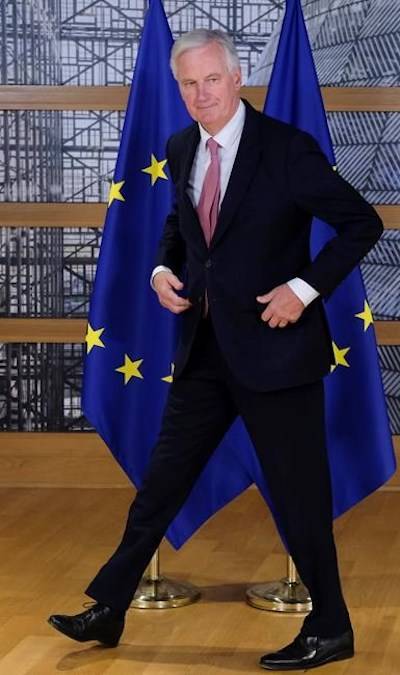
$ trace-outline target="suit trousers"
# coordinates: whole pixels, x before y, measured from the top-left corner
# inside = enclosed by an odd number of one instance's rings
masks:
[[[318,381],[296,387],[269,392],[252,391],[241,385],[227,366],[216,340],[210,316],[200,321],[188,361],[182,373],[170,386],[158,440],[153,450],[146,477],[131,506],[122,540],[114,553],[87,588],[86,593],[97,601],[120,610],[128,608],[142,576],[170,524],[184,503],[205,464],[237,416],[241,416],[257,453],[282,531],[301,578],[308,588],[312,599],[313,610],[305,619],[302,630],[303,634],[327,637],[338,635],[350,628],[350,621],[340,585],[336,552],[332,529],[332,501],[330,477],[325,440],[324,399],[323,381]]]

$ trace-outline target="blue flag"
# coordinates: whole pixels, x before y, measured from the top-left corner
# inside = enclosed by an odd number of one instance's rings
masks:
[[[331,373],[325,380],[327,428],[327,442],[333,487],[334,515],[338,516],[387,481],[396,469],[393,447],[380,372],[371,310],[368,304],[361,274],[357,267],[337,288],[325,305],[333,341],[335,360]],[[311,134],[317,141],[333,167],[335,160],[324,108],[303,15],[300,0],[287,0],[286,10],[264,110],[266,114],[293,125]],[[311,256],[315,256],[328,240],[336,235],[332,227],[314,218],[311,239]]]
[[[156,440],[169,384],[172,379],[172,356],[174,351],[178,326],[177,318],[159,305],[156,295],[149,284],[157,247],[166,217],[172,207],[173,187],[165,155],[165,148],[168,137],[191,123],[170,70],[169,63],[172,38],[161,0],[151,0],[145,23],[128,103],[113,182],[111,186],[104,231],[90,309],[84,372],[83,411],[136,487],[140,487],[146,472],[151,450]],[[177,549],[210,516],[245,489],[253,481],[246,467],[246,446],[235,443],[229,435],[215,452],[167,534],[169,540]]]

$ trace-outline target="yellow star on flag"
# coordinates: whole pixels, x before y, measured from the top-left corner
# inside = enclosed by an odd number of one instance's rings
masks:
[[[121,190],[125,182],[126,181],[122,181],[115,183],[112,181],[110,188],[109,194],[108,207],[111,205],[114,200],[125,201],[125,197],[121,194]]]
[[[173,380],[173,376],[175,365],[174,363],[171,363],[171,370],[170,375],[161,378],[161,380],[167,383],[171,383]]]
[[[367,301],[365,299],[364,304],[364,311],[357,314],[354,316],[364,321],[364,333],[368,328],[369,326],[373,324],[373,318],[372,314],[371,309]]]
[[[331,366],[331,373],[336,369],[336,367],[340,365],[346,367],[350,367],[350,365],[345,358],[347,354],[350,350],[350,347],[340,349],[335,342],[332,342],[335,360],[335,364]]]
[[[85,337],[85,341],[87,345],[87,353],[89,353],[94,346],[105,348],[105,346],[101,339],[101,336],[106,328],[101,328],[95,331],[88,322],[87,332]]]
[[[140,373],[139,368],[143,361],[143,359],[135,360],[137,361],[132,361],[129,356],[125,353],[125,360],[124,365],[114,370],[123,374],[124,374],[124,383],[125,385],[129,382],[132,377],[137,377],[135,378],[143,379],[143,375]]]
[[[142,172],[147,173],[151,176],[151,181],[152,187],[160,177],[163,179],[168,180],[168,176],[165,173],[163,169],[168,160],[164,160],[158,161],[154,155],[155,154],[151,154],[151,165],[143,169],[142,168]]]

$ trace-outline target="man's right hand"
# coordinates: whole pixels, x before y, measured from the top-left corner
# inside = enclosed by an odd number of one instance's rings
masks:
[[[160,304],[175,314],[179,314],[188,309],[192,305],[188,299],[180,297],[175,291],[180,291],[183,287],[183,283],[171,272],[160,271],[153,277],[153,286],[157,294]]]

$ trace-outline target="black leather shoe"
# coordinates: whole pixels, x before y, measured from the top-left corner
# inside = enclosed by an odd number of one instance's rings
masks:
[[[125,617],[123,612],[119,613],[106,605],[96,604],[87,610],[79,614],[71,616],[65,615],[51,615],[48,620],[49,624],[65,635],[80,642],[95,640],[110,647],[116,647],[124,628]]]
[[[298,635],[292,643],[280,650],[276,652],[264,655],[260,660],[260,665],[263,669],[284,671],[295,670],[303,670],[320,666],[335,661],[351,658],[354,654],[354,646],[353,631],[350,629],[339,636],[330,638],[323,638],[316,636],[312,636]]]

